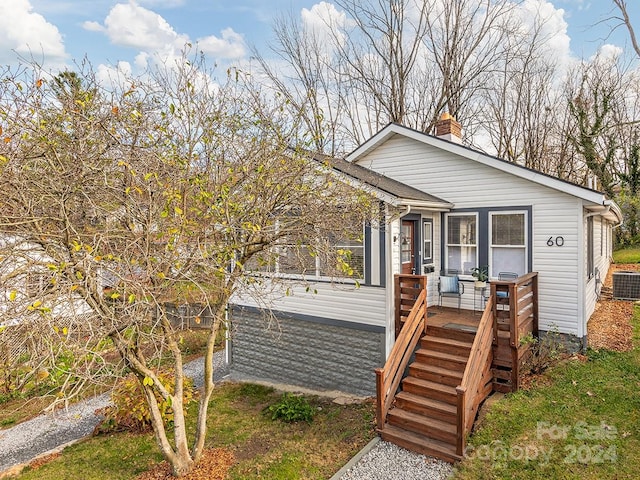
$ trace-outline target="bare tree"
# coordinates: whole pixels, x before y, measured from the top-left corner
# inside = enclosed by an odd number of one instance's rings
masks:
[[[340,33],[345,40],[341,42],[336,42],[347,67],[343,73],[358,94],[356,99],[360,102],[372,99],[361,105],[376,104],[382,114],[372,119],[373,123],[366,126],[367,136],[389,122],[397,122],[415,126],[415,114],[420,116],[421,112],[412,111],[412,89],[424,37],[426,33],[426,21],[430,6],[427,2],[415,2],[408,0],[381,1],[367,4],[353,0],[339,0],[335,3],[346,12],[353,26]]]
[[[316,34],[291,18],[279,21],[274,25],[275,41],[272,48],[286,67],[283,72],[279,64],[261,57],[261,64],[268,77],[280,92],[299,109],[306,111],[307,123],[316,138],[322,140],[316,145],[330,152],[339,152],[361,143],[389,122],[396,122],[429,133],[442,111],[449,111],[465,125],[466,134],[470,137],[474,131],[480,104],[479,95],[487,86],[488,79],[495,74],[495,66],[507,55],[505,38],[511,33],[510,14],[519,2],[485,0],[481,1],[455,0],[451,2],[406,0],[363,2],[352,0],[336,0],[342,20],[336,21],[327,14],[320,44]],[[338,142],[338,148],[328,146],[332,142]]]
[[[505,45],[504,53],[495,60],[495,72],[487,77],[486,87],[481,93],[484,105],[480,130],[488,132],[496,153],[500,158],[519,163],[527,167],[549,172],[553,170],[551,148],[558,139],[553,134],[557,120],[562,117],[562,109],[558,108],[557,94],[554,89],[554,79],[559,75],[555,59],[550,54],[548,46],[549,37],[545,35],[545,21],[539,14],[535,17],[519,23],[514,17],[510,35],[502,39]]]
[[[510,54],[506,40],[511,31],[510,16],[519,2],[484,0],[480,1],[466,0],[455,0],[450,2],[434,2],[433,13],[427,17],[427,28],[426,42],[430,59],[432,58],[439,74],[434,105],[434,115],[445,110],[463,122],[470,133],[473,129],[474,112],[472,99],[477,97],[485,87],[486,82],[491,75],[495,73],[495,65]]]
[[[71,388],[81,376],[94,383],[99,375],[119,375],[124,367],[136,375],[149,406],[156,441],[176,476],[186,474],[203,455],[209,400],[214,387],[212,362],[215,336],[224,325],[226,304],[238,289],[260,282],[260,269],[287,248],[290,259],[303,261],[311,254],[325,259],[334,273],[350,273],[346,252],[333,248],[329,238],[360,235],[369,209],[368,196],[336,180],[327,164],[312,160],[296,146],[297,120],[283,114],[280,103],[266,100],[254,86],[244,83],[241,71],[224,84],[216,83],[201,57],[185,55],[174,64],[107,88],[97,82],[90,68],[51,79],[40,73],[5,76],[0,92],[0,119],[3,140],[0,144],[0,173],[3,179],[3,194],[0,200],[0,273],[5,295],[0,303],[1,341],[19,329],[29,331],[29,361],[45,371],[63,351],[67,360],[65,387]],[[179,333],[167,312],[166,303],[194,302],[212,313],[205,356],[205,381],[200,393],[195,434],[189,439],[183,406],[184,378]],[[171,426],[163,424],[160,403],[170,404],[175,414]],[[164,380],[160,361],[170,359],[171,381]],[[40,274],[36,287],[29,276]]]
[[[640,45],[637,40],[634,27],[629,16],[627,7],[626,0],[612,0],[615,6],[620,12],[621,17],[615,17],[628,31],[632,45],[639,58],[640,56]]]
[[[342,91],[345,87],[339,79],[337,62],[340,60],[335,56],[331,45],[316,31],[304,25],[291,14],[278,18],[273,26],[276,39],[270,50],[278,56],[278,63],[268,62],[256,47],[252,50],[263,71],[278,93],[285,98],[287,106],[294,116],[300,116],[304,130],[303,135],[310,135],[310,143],[316,151],[334,155],[340,150],[339,133],[345,107],[346,93]]]
[[[331,142],[318,145],[326,152],[333,153],[346,150],[360,143],[392,120],[412,126],[416,124],[415,118],[423,112],[413,101],[423,102],[425,95],[417,95],[417,79],[424,81],[416,72],[416,63],[421,54],[428,4],[411,0],[379,1],[369,5],[358,1],[345,0],[336,2],[348,19],[342,23],[335,21],[327,10],[324,25],[317,32],[290,17],[278,20],[274,25],[275,41],[271,48],[294,75],[290,77],[275,68],[270,61],[260,57],[262,67],[279,91],[295,101],[295,105],[306,105],[308,124],[312,124],[315,138],[330,138]],[[324,133],[318,132],[320,126]]]

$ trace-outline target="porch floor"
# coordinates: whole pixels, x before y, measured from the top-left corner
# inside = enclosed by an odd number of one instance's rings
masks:
[[[461,309],[459,312],[457,308],[441,307],[437,306],[429,306],[427,309],[427,325],[430,325],[438,327],[444,327],[450,324],[463,325],[477,328],[483,312]]]

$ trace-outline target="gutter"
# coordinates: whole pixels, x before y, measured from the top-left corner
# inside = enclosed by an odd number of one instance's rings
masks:
[[[433,202],[399,198],[397,203],[401,205],[405,205],[410,208],[412,207],[419,208],[423,208],[435,211],[442,212],[447,212],[451,210],[455,205],[451,203]]]
[[[603,206],[603,210],[601,210],[593,211],[584,216],[586,217],[584,218],[588,218],[600,215],[603,216],[610,212],[611,206],[612,205],[606,203],[611,201],[605,201],[605,205]]]
[[[612,200],[605,200],[603,203],[604,205],[609,207],[610,210],[613,209],[613,212],[619,220],[618,224],[613,227],[616,228],[622,226],[624,222],[624,220],[622,212],[619,206]]]
[[[591,212],[585,215],[585,218],[588,218],[596,216],[604,216],[611,212],[619,221],[611,228],[618,228],[622,226],[624,222],[622,215],[622,213],[617,205],[611,200],[604,200],[603,205],[598,207],[599,209]]]

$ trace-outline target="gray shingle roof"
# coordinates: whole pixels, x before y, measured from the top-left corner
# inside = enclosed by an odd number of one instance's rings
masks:
[[[441,204],[444,206],[451,206],[450,202],[437,197],[371,170],[343,159],[330,157],[318,154],[316,154],[312,157],[317,161],[321,162],[340,172],[368,185],[400,199]]]

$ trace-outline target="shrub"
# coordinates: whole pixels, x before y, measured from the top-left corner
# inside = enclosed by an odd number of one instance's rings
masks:
[[[97,431],[129,430],[134,431],[147,431],[151,429],[151,414],[139,380],[135,375],[130,374],[116,384],[111,394],[112,405],[105,409],[105,419]],[[170,426],[175,418],[173,408],[169,401],[163,400],[156,394],[159,407],[165,426]],[[185,408],[194,401],[196,393],[191,380],[186,378],[184,387],[183,402]],[[173,395],[173,378],[170,374],[159,373],[158,377],[168,391]]]
[[[316,412],[305,397],[295,395],[285,392],[282,396],[280,400],[276,403],[267,407],[266,411],[271,415],[271,419],[274,420],[278,419],[290,423],[304,421],[311,423]]]
[[[541,338],[536,338],[530,333],[521,338],[520,343],[522,345],[528,344],[531,348],[531,352],[528,358],[523,365],[524,371],[528,371],[534,374],[539,374],[543,372],[548,368],[556,364],[561,360],[563,353],[566,353],[566,348],[559,333],[555,331],[550,331]]]

